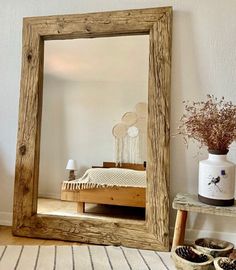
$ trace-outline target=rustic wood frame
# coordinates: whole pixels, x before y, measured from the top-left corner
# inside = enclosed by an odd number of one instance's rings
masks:
[[[166,251],[169,250],[169,98],[171,66],[171,42],[172,10],[171,6],[161,8],[155,8],[85,14],[24,18],[23,25],[23,44],[20,101],[17,146],[14,197],[13,234],[19,236],[78,241],[89,243],[119,245],[133,247]],[[148,102],[148,121],[147,144],[148,148],[147,173],[146,220],[144,221],[109,218],[69,217],[37,214],[38,181],[39,167],[41,119],[42,111],[43,76],[44,40],[105,37],[124,35],[138,35],[140,34],[149,34],[150,40]]]

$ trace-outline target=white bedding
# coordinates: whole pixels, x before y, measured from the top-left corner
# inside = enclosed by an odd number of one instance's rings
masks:
[[[112,168],[93,168],[87,170],[84,175],[80,178],[72,181],[64,181],[62,188],[63,190],[67,189],[72,190],[81,189],[85,189],[99,187],[112,187],[116,186],[123,187],[146,187],[146,171],[140,171],[128,169]]]

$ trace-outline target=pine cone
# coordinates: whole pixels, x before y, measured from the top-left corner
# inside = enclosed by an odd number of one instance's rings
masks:
[[[207,241],[201,240],[203,241],[200,241],[196,244],[198,245],[206,248],[215,249],[223,249],[223,247],[213,243]]]
[[[200,263],[205,262],[209,259],[208,258],[206,255],[202,254],[198,254],[193,251],[190,246],[184,246],[176,249],[176,254],[182,258],[191,262]]]
[[[230,261],[230,259],[226,261],[221,260],[219,261],[219,265],[222,269],[227,270],[236,270],[236,260],[232,261]]]

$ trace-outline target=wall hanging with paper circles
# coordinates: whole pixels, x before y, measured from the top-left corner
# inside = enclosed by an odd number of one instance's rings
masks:
[[[134,112],[129,112],[125,113],[122,117],[122,119],[121,119],[123,123],[129,126],[130,126],[134,125],[137,121],[138,117],[136,113]]]
[[[118,124],[114,126],[112,132],[113,136],[115,136],[117,138],[124,138],[127,134],[128,126],[122,123],[118,123]]]
[[[140,144],[139,139],[139,131],[137,127],[136,126],[132,126],[128,128],[127,133],[128,135],[126,139],[127,143],[128,155],[128,159],[130,163],[138,163],[140,158],[140,152],[139,148]]]
[[[126,112],[121,118],[121,122],[115,125],[112,130],[112,133],[115,138],[115,159],[117,164],[125,162],[132,163],[143,163],[147,158],[146,150],[147,132],[147,122],[148,108],[147,103],[143,102],[139,102],[141,103],[136,104],[133,111]]]
[[[139,131],[137,127],[133,126],[132,126],[128,128],[127,132],[129,137],[134,138],[138,136],[139,135]]]
[[[128,126],[123,123],[119,123],[113,127],[112,132],[112,133],[115,138],[115,148],[116,154],[115,152],[116,159],[116,163],[121,163],[122,160],[124,155],[124,147],[125,139],[127,135]]]

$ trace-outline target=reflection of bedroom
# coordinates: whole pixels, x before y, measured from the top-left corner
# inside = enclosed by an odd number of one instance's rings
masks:
[[[119,217],[143,219],[145,214],[146,156],[146,149],[148,77],[148,36],[134,36],[130,37],[105,38],[90,40],[83,40],[49,41],[45,43],[45,59],[43,109],[41,139],[38,212],[60,215],[90,215],[97,216],[102,215]],[[68,181],[69,173],[65,166],[71,158],[74,162],[75,177],[84,184],[76,184],[77,180]],[[114,168],[90,168],[95,167],[105,167],[116,167]],[[84,198],[85,203],[78,202]]]

